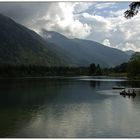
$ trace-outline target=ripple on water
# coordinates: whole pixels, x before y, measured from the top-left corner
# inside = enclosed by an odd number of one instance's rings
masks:
[[[114,82],[127,81],[126,79],[98,79],[92,78],[94,79],[90,78],[85,78],[83,79],[78,79],[76,80],[89,81],[95,81],[108,82]]]
[[[99,94],[106,95],[114,96],[118,96],[120,92],[120,90],[101,90],[97,91]]]

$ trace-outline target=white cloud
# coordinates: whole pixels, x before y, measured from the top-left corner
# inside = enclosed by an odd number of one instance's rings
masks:
[[[134,44],[126,42],[125,45],[126,46],[122,49],[125,50],[136,50],[137,48]]]
[[[140,37],[140,15],[137,16],[129,20],[125,19],[123,16],[124,10],[118,11],[116,11],[115,17],[113,16],[103,17],[105,16],[94,15],[87,13],[83,13],[81,17],[79,15],[79,19],[83,21],[84,23],[88,23],[92,28],[92,30],[91,34],[86,38],[90,39],[95,40],[101,43],[102,43],[103,40],[108,41],[105,39],[107,39],[112,42],[111,43],[112,47],[119,48],[117,49],[125,50],[132,49],[136,51],[140,51],[140,41],[139,43]],[[129,41],[129,46],[128,44]],[[107,45],[109,45],[108,43]]]
[[[30,27],[36,30],[40,31],[41,28],[45,28],[47,30],[51,30],[59,32],[69,37],[85,38],[85,37],[89,35],[91,31],[91,27],[86,23],[83,23],[79,21],[79,20],[75,18],[74,13],[75,6],[76,6],[82,3],[63,2],[61,2],[57,3],[51,4],[48,11],[46,11],[46,14],[35,21]],[[82,7],[81,10],[85,9],[85,7]]]
[[[110,43],[109,39],[105,39],[105,41],[104,39],[102,44],[106,46],[111,47],[111,43]]]
[[[126,43],[121,43],[117,45],[116,44],[117,48],[119,48],[124,51],[130,50],[139,51],[140,51],[140,47],[139,49],[136,45],[135,47],[135,44],[128,42],[124,42]]]

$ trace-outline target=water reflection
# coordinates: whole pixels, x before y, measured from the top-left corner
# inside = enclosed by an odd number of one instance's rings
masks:
[[[134,98],[137,96],[135,95],[120,95],[123,96],[125,98],[126,97],[135,99]]]
[[[140,81],[129,80],[128,83],[130,85],[132,86],[130,87],[135,87],[140,88]]]
[[[92,88],[93,86],[93,89],[98,88],[100,88],[100,83],[102,82],[98,81],[89,81]]]
[[[67,79],[25,79],[5,80],[0,82],[0,137],[60,137],[58,138],[67,137],[80,137],[78,138],[87,137],[140,137],[139,129],[140,129],[139,122],[138,124],[140,113],[140,94],[135,97],[135,99],[129,98],[124,98],[120,95],[118,90],[112,90],[112,86],[117,85],[122,85],[131,86],[125,81],[119,81],[115,80],[111,81],[102,80],[97,81],[79,80],[79,78]]]

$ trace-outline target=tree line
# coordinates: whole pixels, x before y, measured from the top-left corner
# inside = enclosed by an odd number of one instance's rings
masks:
[[[50,76],[68,76],[87,75],[95,76],[108,75],[113,75],[113,76],[117,75],[121,76],[122,75],[127,76],[130,78],[140,78],[140,53],[138,52],[134,54],[133,54],[129,61],[127,63],[123,63],[114,67],[106,68],[102,68],[98,63],[97,65],[94,63],[91,64],[87,67],[61,67],[50,67],[35,65],[0,65],[0,77],[31,77]]]
[[[126,69],[127,65],[128,64],[124,63],[122,64],[113,68],[101,68],[99,64],[97,64],[93,63],[88,66],[90,67],[48,67],[44,66],[30,65],[27,66],[23,65],[1,65],[0,68],[0,77],[32,77],[49,76],[69,76],[86,75],[96,76],[107,75],[114,74],[125,73],[127,68]]]
[[[133,54],[128,63],[127,73],[128,77],[138,79],[140,79],[140,52],[135,52],[137,53]]]

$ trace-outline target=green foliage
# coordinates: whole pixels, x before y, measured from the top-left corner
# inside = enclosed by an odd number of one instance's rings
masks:
[[[127,63],[123,63],[119,65],[117,65],[117,66],[113,68],[114,72],[119,73],[123,73],[127,72]]]
[[[140,54],[138,51],[137,53],[133,54],[129,62],[128,63],[128,67],[127,71],[128,77],[133,78],[140,78]]]
[[[111,74],[116,75],[121,75],[123,70],[124,69],[118,67],[122,67],[124,64],[119,65],[114,68],[101,68],[99,64],[97,66],[93,63],[88,67],[65,67],[59,66],[51,67],[39,65],[5,65],[0,65],[0,78],[11,77],[33,77],[56,76],[69,76],[86,75],[94,75],[92,76],[109,75]],[[120,70],[121,69],[121,72]]]
[[[98,64],[96,68],[96,75],[102,75],[102,71],[99,64]]]
[[[140,52],[137,52],[133,54],[130,59],[131,61],[136,60],[140,60]]]
[[[134,17],[136,14],[137,16],[138,10],[139,12],[140,2],[133,2],[129,5],[130,9],[125,11],[124,13],[124,17],[128,19]]]
[[[133,78],[134,76],[134,78],[139,77],[140,77],[140,61],[136,60],[132,60],[134,61],[130,61],[128,64],[128,77],[132,78],[131,77]]]
[[[26,66],[28,65],[1,65],[0,68],[0,76],[1,78],[10,77],[32,77],[49,76],[70,76],[83,75],[87,75],[88,73],[88,68],[84,67],[51,67],[32,65]]]
[[[103,74],[102,69],[101,70],[99,63],[96,67],[95,63],[91,63],[93,64],[90,64],[89,69],[89,75],[102,75]]]
[[[93,64],[90,64],[89,69],[89,73],[90,75],[94,75],[96,71],[96,67],[95,63],[91,63]]]

